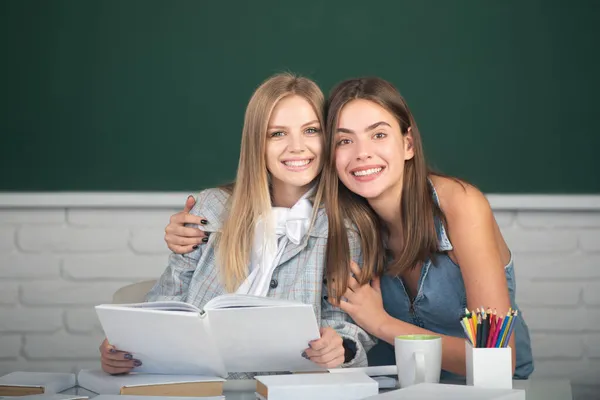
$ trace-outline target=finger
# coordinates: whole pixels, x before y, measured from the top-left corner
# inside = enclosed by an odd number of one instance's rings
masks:
[[[190,213],[188,212],[192,209],[196,202],[196,200],[193,195],[189,195],[187,199],[183,211],[186,213]]]
[[[333,298],[329,298],[328,300],[330,304],[336,307],[340,308],[341,304],[340,304],[342,300],[337,300]]]
[[[173,214],[170,219],[170,225],[182,225],[187,224],[202,225],[206,225],[208,222],[203,216],[199,216],[190,214],[189,213],[179,212],[180,213]]]
[[[348,289],[344,294],[342,297],[348,302],[355,302],[358,296],[356,292],[351,290],[352,289]]]
[[[345,357],[346,356],[342,355],[331,361],[325,365],[324,364],[324,368],[328,368],[326,369],[332,368],[336,368],[340,366],[344,363]]]
[[[353,316],[355,311],[356,311],[356,307],[355,305],[350,303],[347,301],[341,300],[338,307],[352,317]]]
[[[180,226],[175,226],[169,225],[165,231],[165,238],[168,238],[170,240],[178,240],[178,242],[172,244],[182,245],[193,244],[197,244],[201,242],[203,237],[207,237],[209,235],[205,232],[199,229]]]
[[[120,351],[113,349],[105,349],[105,350],[101,352],[101,357],[109,360],[122,361],[128,361],[133,360],[133,356],[129,353],[124,351]]]
[[[142,364],[139,360],[118,360],[110,359],[105,357],[101,357],[101,362],[103,366],[106,366],[112,368],[127,368],[131,369]]]
[[[177,236],[197,238],[198,237],[206,236],[206,232],[199,228],[181,224],[175,223],[170,223],[165,229],[165,234],[172,234]]]
[[[330,342],[329,338],[323,338],[322,336],[322,338],[312,341],[309,344],[309,349],[311,349],[318,352],[322,350],[327,348],[329,346]],[[308,350],[307,353],[308,355]]]
[[[126,367],[115,367],[103,364],[102,365],[102,370],[107,373],[113,375],[129,373],[134,368]]]
[[[348,288],[354,292],[360,289],[361,285],[359,283],[354,277],[350,277],[348,280]]]
[[[196,249],[198,245],[179,246],[171,245],[168,244],[168,247],[173,253],[178,254],[188,254],[192,252]]]
[[[111,375],[117,375],[126,374],[130,372],[131,372],[132,369],[128,368],[124,369],[120,369],[116,368],[106,367],[107,368],[103,368],[103,371]]]
[[[166,234],[164,238],[165,242],[170,245],[175,246],[192,246],[196,245],[203,244],[203,238],[197,237],[199,238],[193,238],[177,236],[170,234]]]
[[[357,277],[361,275],[361,271],[358,265],[353,261],[351,261],[350,268],[352,272]]]
[[[334,364],[336,359],[340,359],[343,363],[344,355],[344,350],[342,346],[337,346],[334,348],[329,348],[326,352],[322,352],[319,354],[311,356],[307,353],[310,360],[320,365],[327,366]]]
[[[375,277],[374,279],[373,277],[371,284],[374,289],[378,292],[381,293],[380,279],[379,277]]]

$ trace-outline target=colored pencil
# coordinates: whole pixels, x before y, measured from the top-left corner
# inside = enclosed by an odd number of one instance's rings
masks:
[[[495,345],[492,347],[496,347],[496,348],[500,347],[501,340],[508,323],[509,317],[507,314],[504,318],[500,327],[500,329],[498,329],[498,334],[495,341]]]
[[[479,307],[471,311],[465,308],[465,314],[461,317],[459,322],[464,332],[466,338],[474,348],[502,348],[507,346],[514,329],[516,317],[518,319],[518,310],[509,308],[505,315],[498,316],[497,311],[490,308]]]
[[[503,344],[502,347],[507,347],[508,345],[508,343],[513,332],[515,324],[515,320],[518,316],[518,310],[515,310],[514,313],[513,318],[509,327],[507,337],[506,335],[506,339]]]

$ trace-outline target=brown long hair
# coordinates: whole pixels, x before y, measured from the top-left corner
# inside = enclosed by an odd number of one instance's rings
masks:
[[[347,235],[342,219],[347,218],[354,223],[363,238],[367,238],[368,242],[363,244],[363,250],[367,245],[379,254],[365,259],[360,283],[368,282],[375,273],[380,274],[383,270],[382,258],[384,253],[381,232],[383,224],[364,198],[349,191],[338,178],[335,172],[335,156],[336,144],[335,135],[341,110],[346,104],[355,99],[362,99],[375,102],[396,117],[403,135],[407,135],[410,127],[414,156],[405,162],[401,201],[399,205],[403,221],[402,231],[404,243],[400,254],[395,254],[394,262],[386,269],[390,274],[399,275],[425,261],[438,251],[438,240],[433,219],[437,216],[445,222],[444,214],[433,199],[433,190],[428,181],[429,174],[438,174],[431,170],[426,163],[419,129],[404,99],[392,84],[380,78],[360,78],[345,81],[339,84],[332,90],[326,106],[329,153],[330,153],[327,181],[327,195],[325,199],[329,218],[329,238],[327,252],[328,266],[339,266],[341,270],[349,265],[350,258]],[[347,279],[334,288],[338,294],[345,292]],[[335,275],[344,275],[338,271],[329,271]]]
[[[227,207],[228,214],[218,238],[216,254],[225,288],[231,293],[247,278],[249,258],[254,237],[254,228],[260,217],[267,217],[271,212],[271,197],[265,156],[267,127],[272,111],[280,100],[291,95],[301,96],[313,107],[320,123],[324,127],[323,109],[324,103],[324,96],[321,90],[312,80],[288,73],[282,73],[273,76],[262,83],[253,94],[246,109],[238,168],[235,183],[221,187],[231,193]],[[314,210],[312,221],[314,221],[323,196],[323,181],[317,176],[316,181],[317,189],[314,196]]]

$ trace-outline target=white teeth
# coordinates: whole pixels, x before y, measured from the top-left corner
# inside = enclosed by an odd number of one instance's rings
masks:
[[[308,160],[302,160],[288,161],[284,161],[284,163],[286,166],[299,167],[304,166],[310,163],[311,160],[307,159]]]
[[[378,168],[373,168],[365,170],[357,171],[353,172],[352,174],[355,176],[366,176],[374,174],[379,172],[383,169],[380,167]]]

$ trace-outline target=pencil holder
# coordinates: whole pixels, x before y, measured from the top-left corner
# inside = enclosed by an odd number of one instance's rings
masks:
[[[466,349],[466,385],[487,388],[512,389],[512,360],[511,353],[512,349],[510,347],[500,348],[474,348],[467,340],[465,343]]]

